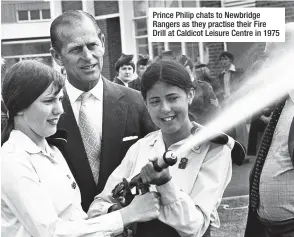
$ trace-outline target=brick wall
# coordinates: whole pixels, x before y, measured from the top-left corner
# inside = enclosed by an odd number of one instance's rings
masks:
[[[95,16],[107,15],[108,14],[119,13],[118,2],[119,1],[95,1],[94,4]]]
[[[120,21],[118,17],[114,18],[111,18],[107,19],[107,23],[108,39],[107,38],[109,53],[109,70],[110,76],[109,78],[113,79],[116,73],[115,68],[115,64],[118,59],[121,55],[122,51],[121,50],[121,45],[120,26]]]
[[[114,18],[110,18],[97,21],[98,24],[103,33],[104,33],[106,41],[105,44],[105,50],[102,74],[103,74],[103,76],[112,81],[116,73],[115,70],[115,66],[114,66],[118,58],[120,57],[121,53],[121,49],[120,28],[120,22],[118,17]]]

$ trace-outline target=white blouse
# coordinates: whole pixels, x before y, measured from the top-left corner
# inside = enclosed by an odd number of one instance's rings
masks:
[[[31,236],[36,237],[71,236],[112,236],[123,232],[123,222],[119,211],[106,215],[100,217],[87,220],[87,214],[82,210],[81,203],[81,196],[80,191],[70,170],[63,156],[57,148],[46,145],[46,151],[41,150],[32,140],[23,133],[17,130],[13,130],[10,135],[9,140],[2,146],[1,153],[1,235],[7,237],[27,237]]]
[[[170,146],[168,150],[175,151],[178,157],[178,161],[174,166],[170,167],[170,171],[172,178],[168,183],[160,186],[151,186],[151,190],[157,190],[161,195],[161,203],[160,214],[158,219],[176,229],[180,236],[202,236],[211,222],[214,226],[219,227],[219,219],[216,211],[221,201],[223,193],[226,187],[231,180],[232,170],[231,154],[232,144],[224,145],[218,145],[213,143],[207,142],[199,146],[180,153],[176,152],[181,145],[185,143],[185,139]],[[114,187],[125,178],[129,180],[141,171],[141,169],[152,157],[161,157],[165,151],[165,147],[161,130],[148,134],[145,138],[141,139],[130,148],[121,164],[110,176],[102,193],[95,197],[95,201],[91,205],[87,215],[94,216],[105,214],[113,204],[107,202],[106,196],[111,194]],[[188,161],[185,169],[180,169],[181,158],[187,158]],[[230,142],[233,142],[230,137]]]

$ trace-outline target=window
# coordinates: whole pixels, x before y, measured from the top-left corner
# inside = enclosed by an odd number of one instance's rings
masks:
[[[30,13],[31,20],[39,20],[40,18],[40,11],[38,10],[31,10]]]
[[[25,21],[29,20],[28,11],[18,11],[18,20],[21,21]]]
[[[149,54],[151,58],[155,58],[157,56],[163,51],[168,49],[173,51],[175,55],[178,55],[184,53],[188,55],[193,61],[199,61],[199,50],[198,43],[189,43],[171,42],[167,43],[159,42],[152,42],[152,43],[148,41],[148,35],[147,18],[148,8],[154,8],[163,7],[169,8],[182,6],[185,7],[196,7],[196,0],[133,0],[134,20],[134,24],[136,43],[137,54]]]
[[[148,34],[147,31],[147,20],[146,18],[142,18],[140,19],[136,19],[135,22],[135,35],[138,36],[146,35]]]
[[[148,38],[146,37],[142,38],[140,38],[136,40],[137,49],[137,53],[140,54],[145,54],[143,55],[149,54],[148,43]]]
[[[50,44],[50,39],[43,39],[45,40],[40,40],[20,41],[2,42],[1,47],[1,53],[3,57],[5,60],[5,64],[8,68],[19,61],[27,59],[37,59],[49,65],[52,65],[52,58],[50,52],[49,54]]]
[[[43,9],[39,10],[25,10],[27,11],[22,10],[17,12],[18,14],[18,20],[19,22],[24,21],[37,21],[51,19],[50,9]]]
[[[48,9],[44,9],[40,12],[42,12],[42,19],[51,19],[50,10]]]
[[[186,44],[186,48],[187,56],[190,57],[193,62],[199,62],[200,58],[199,53],[199,46],[198,42],[187,42]]]
[[[134,15],[136,17],[146,16],[147,15],[146,11],[148,10],[147,1],[145,0],[135,0],[137,1],[133,1],[133,5]]]

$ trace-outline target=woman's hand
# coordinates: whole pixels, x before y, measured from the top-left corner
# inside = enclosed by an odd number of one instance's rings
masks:
[[[135,222],[144,222],[149,221],[155,219],[159,216],[160,200],[159,201],[160,196],[159,193],[155,192],[148,192],[147,194],[135,196],[132,202],[126,207],[120,210],[124,225],[125,226]]]
[[[141,170],[140,175],[142,179],[143,183],[148,184],[153,184],[159,186],[164,184],[170,181],[171,177],[171,176],[169,172],[169,168],[164,169],[160,172],[155,171],[153,166],[152,162],[148,162]],[[156,159],[152,161],[156,161],[158,159]]]

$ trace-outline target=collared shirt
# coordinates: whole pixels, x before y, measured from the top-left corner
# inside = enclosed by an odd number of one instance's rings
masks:
[[[91,126],[97,130],[99,134],[102,134],[102,127],[103,105],[103,81],[101,75],[100,78],[96,86],[89,91],[91,94],[89,98],[87,99],[85,109],[86,107],[86,110],[87,116],[91,123]],[[80,95],[85,92],[78,89],[73,86],[67,81],[66,82],[66,89],[76,120],[78,124],[79,122],[79,113],[81,104],[81,100]]]
[[[28,137],[22,132],[17,130],[13,130],[10,135],[9,140],[2,146],[1,155],[1,235],[7,237],[23,237],[38,236],[42,237],[89,236],[108,236],[121,233],[123,229],[123,224],[121,216],[119,212],[115,212],[101,217],[87,220],[87,214],[82,210],[81,203],[81,196],[80,191],[70,170],[65,160],[59,150],[55,147],[46,144],[46,151],[42,150]]]
[[[170,171],[172,178],[168,183],[160,186],[151,186],[151,190],[157,190],[161,195],[161,203],[160,214],[158,219],[171,226],[176,229],[181,236],[202,236],[211,222],[216,226],[219,226],[219,219],[216,210],[220,203],[223,193],[231,178],[232,171],[231,156],[231,146],[227,145],[222,146],[207,142],[200,146],[176,153],[178,157],[178,161],[174,166],[170,167]],[[122,162],[111,175],[108,180],[102,193],[96,196],[95,200],[91,205],[88,214],[92,216],[100,215],[106,213],[111,204],[106,201],[105,197],[110,194],[114,187],[125,178],[130,179],[140,172],[142,167],[153,157],[162,157],[165,151],[165,147],[161,132],[160,130],[149,134],[145,138],[141,139],[130,148]],[[190,137],[171,145],[168,149],[176,152]],[[188,161],[185,169],[178,168],[182,158],[186,158]]]
[[[294,113],[294,101],[291,93],[286,102],[276,127],[271,145],[267,155],[260,179],[260,203],[258,213],[262,219],[274,221],[278,221],[290,219],[294,217],[294,168],[288,150],[288,142],[289,132]]]
[[[230,96],[231,94],[230,82],[231,76],[231,71],[235,72],[236,71],[235,66],[236,65],[231,64],[229,70],[225,70],[222,72],[224,75],[224,96],[225,98]]]

